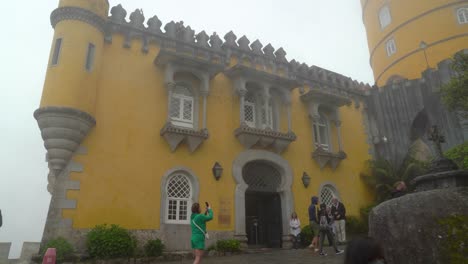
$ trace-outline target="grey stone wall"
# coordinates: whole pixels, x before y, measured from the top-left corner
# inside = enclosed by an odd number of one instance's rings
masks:
[[[39,252],[40,243],[38,242],[24,242],[23,245],[21,253],[20,258],[16,259],[9,259],[9,255],[11,246],[11,243],[0,243],[0,264],[27,264],[31,263],[31,259],[33,255],[38,254]]]
[[[375,87],[370,90],[367,99],[367,112],[372,129],[372,137],[375,150],[375,156],[400,163],[402,162],[413,143],[419,140],[432,148],[427,139],[427,130],[433,125],[439,126],[441,133],[446,137],[446,144],[443,144],[443,151],[462,143],[466,140],[462,126],[466,120],[461,120],[456,113],[449,112],[442,103],[439,92],[441,86],[449,81],[453,75],[450,65],[450,61],[446,60],[438,64],[438,70],[428,69],[423,74],[423,78],[414,80],[396,80],[382,88]]]

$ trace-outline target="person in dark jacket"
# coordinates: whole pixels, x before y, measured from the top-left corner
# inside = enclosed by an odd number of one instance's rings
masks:
[[[331,212],[333,216],[334,220],[334,225],[338,243],[345,243],[346,241],[346,232],[345,228],[346,224],[346,210],[344,204],[338,201],[339,200],[335,197],[332,198]]]
[[[317,214],[317,208],[318,202],[319,200],[317,196],[313,196],[311,199],[311,203],[308,209],[309,219],[309,224],[313,233],[312,241],[310,245],[309,244],[309,248],[314,248],[315,251],[318,251],[318,244],[317,246],[319,229]]]
[[[331,214],[328,214],[326,204],[321,204],[320,207],[320,211],[318,212],[319,226],[319,235],[320,253],[318,253],[322,256],[326,256],[327,255],[323,250],[323,243],[326,235],[328,239],[330,244],[332,245],[334,249],[336,254],[342,254],[344,251],[337,248],[334,237],[332,231],[331,222],[332,224],[332,219]]]

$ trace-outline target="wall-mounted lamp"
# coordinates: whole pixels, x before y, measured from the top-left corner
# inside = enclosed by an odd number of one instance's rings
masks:
[[[309,186],[311,178],[310,177],[306,172],[303,172],[302,181],[306,189]]]
[[[217,181],[221,178],[223,170],[222,166],[217,162],[216,162],[213,167],[212,169],[213,175]]]

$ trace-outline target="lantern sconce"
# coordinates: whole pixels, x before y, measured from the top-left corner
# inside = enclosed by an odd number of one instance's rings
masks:
[[[216,161],[212,169],[213,175],[217,181],[220,179],[222,174],[223,170],[222,166],[217,162]]]
[[[303,172],[302,181],[306,189],[309,186],[311,178],[310,177],[306,172]]]

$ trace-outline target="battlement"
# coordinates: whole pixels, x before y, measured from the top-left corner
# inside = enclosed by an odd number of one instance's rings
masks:
[[[0,264],[27,264],[31,263],[31,258],[35,255],[39,253],[40,243],[38,242],[23,242],[20,258],[16,259],[9,259],[9,256],[11,248],[12,243],[11,242],[5,243],[1,242],[3,243],[0,243]]]
[[[53,27],[62,20],[73,19],[86,22],[100,29],[104,34],[106,43],[112,43],[114,34],[122,34],[125,38],[123,48],[131,48],[133,40],[140,40],[142,53],[147,53],[151,45],[158,45],[164,49],[170,49],[186,53],[191,52],[193,56],[200,56],[200,54],[210,54],[224,58],[225,66],[229,65],[231,58],[235,57],[239,61],[248,63],[253,67],[258,68],[293,79],[304,85],[319,86],[324,89],[330,89],[340,94],[347,94],[355,96],[362,96],[366,90],[371,89],[370,85],[362,83],[337,73],[315,66],[310,66],[305,63],[301,63],[294,60],[288,61],[286,52],[283,48],[275,49],[271,43],[264,46],[260,40],[250,41],[245,35],[239,38],[232,30],[223,36],[224,40],[215,32],[209,35],[203,30],[198,33],[188,25],[184,25],[183,21],[177,22],[171,21],[162,28],[163,24],[156,15],[146,20],[142,10],[138,9],[131,13],[127,19],[127,12],[120,4],[111,8],[110,15],[107,19],[103,19],[88,12],[84,12],[78,8],[58,8],[51,14],[51,20]],[[175,47],[184,47],[179,49]]]

